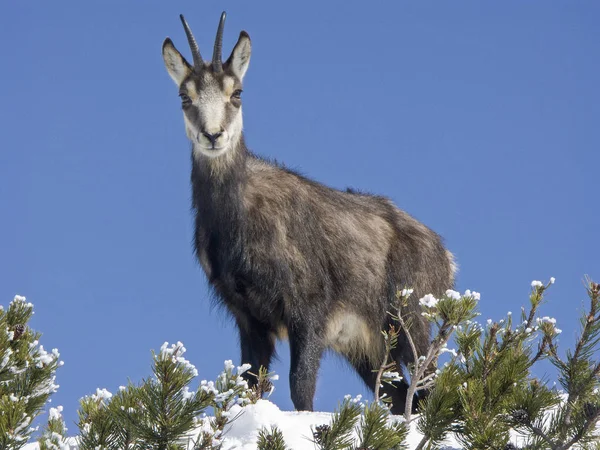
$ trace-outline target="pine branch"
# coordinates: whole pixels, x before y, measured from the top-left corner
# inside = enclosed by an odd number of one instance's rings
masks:
[[[588,293],[590,300],[590,308],[582,315],[582,330],[573,352],[567,352],[566,360],[561,359],[553,339],[560,331],[555,328],[553,319],[539,320],[540,328],[544,333],[544,339],[539,348],[547,348],[550,360],[559,371],[559,379],[567,394],[566,399],[560,399],[556,392],[552,392],[541,386],[537,388],[532,384],[533,389],[521,401],[524,409],[513,410],[513,421],[516,427],[523,427],[540,441],[533,448],[549,448],[555,450],[565,450],[577,445],[587,448],[586,444],[597,438],[594,434],[595,427],[600,418],[600,395],[594,391],[600,381],[598,378],[600,362],[591,360],[600,343],[600,319],[598,312],[600,286],[589,281]],[[542,418],[557,405],[557,410],[551,414],[551,419],[548,425]],[[546,287],[538,287],[539,292]]]
[[[23,447],[31,437],[33,430],[30,425],[40,413],[52,394],[57,390],[58,386],[54,383],[56,370],[62,365],[58,351],[47,352],[39,342],[41,334],[30,329],[28,323],[33,314],[33,304],[26,302],[26,298],[16,295],[6,310],[0,305],[0,448],[9,448],[17,450]]]
[[[529,429],[533,434],[543,439],[549,447],[552,450],[559,450],[563,448],[564,447],[560,446],[553,441],[551,437],[547,434],[540,428],[531,424],[530,423]],[[566,447],[564,448],[568,448],[570,447]]]
[[[279,376],[272,372],[268,372],[265,367],[261,366],[257,374],[248,371],[248,374],[256,377],[257,381],[256,385],[248,391],[248,400],[250,404],[255,404],[258,400],[262,399],[264,395],[268,393],[270,395],[274,388],[272,381],[277,380]],[[246,368],[246,365],[241,367]]]
[[[406,336],[415,362],[415,365],[419,359],[418,351],[417,350],[413,339],[411,335],[410,330],[399,311],[397,318],[399,324],[401,329],[404,330]]]
[[[415,369],[413,373],[411,373],[411,381],[408,389],[404,415],[405,419],[409,422],[412,416],[412,405],[415,393],[417,389],[417,384],[423,375],[424,371],[428,368],[431,363],[438,354],[444,344],[446,343],[450,336],[448,335],[444,342],[442,341],[439,334],[429,348],[422,364],[419,364],[420,359],[409,328],[399,312],[397,319],[401,328],[404,332],[406,336],[413,354]]]
[[[388,331],[382,331],[382,335],[384,336],[384,344],[385,346],[384,359],[377,372],[375,383],[374,396],[374,401],[379,402],[381,398],[380,395],[380,389],[382,385],[382,380],[384,373],[389,371],[395,368],[396,364],[395,362],[388,363],[392,349],[397,345],[398,332],[392,323]]]
[[[405,448],[404,441],[408,432],[408,430],[403,423],[395,422],[388,425],[388,420],[390,416],[389,410],[377,403],[374,402],[365,406],[361,419],[360,424],[357,430],[359,438],[358,443],[357,450],[379,450],[398,449]]]
[[[545,336],[542,342],[538,347],[538,350],[534,356],[530,361],[530,367],[532,366],[540,360],[545,356],[549,348],[549,341]]]
[[[583,327],[582,332],[577,342],[575,350],[573,354],[567,356],[567,364],[563,365],[563,370],[566,374],[565,378],[568,395],[564,418],[564,424],[568,426],[571,423],[574,405],[576,405],[585,386],[590,384],[584,381],[577,383],[575,378],[579,375],[576,371],[582,359],[587,359],[592,352],[593,348],[597,346],[598,340],[596,337],[600,331],[600,317],[596,317],[599,303],[600,291],[600,285],[588,280],[588,293],[590,300],[590,305],[589,312],[582,320]],[[589,377],[590,381],[597,377],[600,370],[600,360],[596,365]]]
[[[451,336],[449,331],[451,327],[449,323],[444,322],[442,325],[438,334],[431,344],[423,361],[420,365],[419,362],[419,358],[415,358],[415,369],[411,375],[407,396],[404,415],[407,422],[412,421],[412,406],[414,399],[415,392],[417,391],[417,385],[423,377],[425,372],[439,355],[441,351],[447,344]],[[409,341],[413,342],[407,329],[406,333],[409,337]],[[401,326],[404,326],[403,321],[400,321]]]
[[[361,412],[361,405],[357,402],[347,398],[334,413],[330,425],[322,425],[318,426],[313,429],[313,441],[320,450],[342,450],[351,449],[353,445],[353,441],[351,434]]]
[[[62,406],[55,408],[50,408],[49,415],[49,419],[41,437],[38,440],[39,450],[67,450],[69,447],[66,442],[66,428],[61,413],[63,409]]]
[[[458,388],[461,383],[460,375],[455,364],[451,363],[444,368],[436,379],[434,386],[430,392],[425,403],[419,419],[417,423],[418,430],[424,435],[418,448],[422,448],[429,442],[431,446],[444,440],[445,434],[450,430],[451,424],[457,420]]]
[[[283,434],[276,426],[272,426],[270,430],[268,430],[264,427],[259,431],[258,435],[257,446],[257,450],[287,450]]]
[[[600,407],[598,411],[587,420],[580,431],[569,441],[565,445],[557,448],[561,450],[569,449],[574,445],[580,441],[597,423],[600,419]]]
[[[428,390],[435,386],[435,380],[434,380],[429,381],[429,382],[417,387],[415,390],[417,392],[424,390]]]

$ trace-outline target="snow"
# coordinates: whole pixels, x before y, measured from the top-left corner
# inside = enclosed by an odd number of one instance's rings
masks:
[[[198,376],[198,372],[195,366],[182,356],[186,352],[186,348],[184,346],[182,342],[178,341],[177,344],[173,344],[169,347],[169,342],[164,342],[162,346],[159,354],[154,357],[157,359],[163,359],[171,358],[173,362],[179,363],[193,374],[193,376]]]
[[[242,365],[237,367],[237,375],[241,375],[247,371],[251,368],[251,365],[246,363],[247,364],[242,364]]]
[[[474,298],[477,301],[481,300],[480,299],[480,293],[475,291],[470,291],[468,288],[463,295]]]
[[[58,420],[62,418],[62,414],[63,408],[62,406],[58,406],[57,408],[50,408],[49,411],[49,420]]]
[[[453,355],[451,356],[457,357],[457,351],[454,349],[450,349],[445,347],[441,349],[440,354],[445,353],[449,353]]]
[[[403,379],[402,376],[400,376],[399,372],[391,371],[389,372],[384,372],[382,375],[382,379],[384,379],[388,381],[400,381]]]
[[[330,423],[332,414],[323,412],[294,412],[282,411],[274,404],[267,400],[259,400],[257,403],[243,407],[235,405],[230,409],[231,423],[226,427],[222,438],[223,450],[255,450],[259,430],[264,427],[268,429],[275,425],[282,431],[286,441],[287,447],[296,450],[314,450],[315,446],[312,442],[312,429],[319,425]],[[415,448],[422,437],[416,429],[416,423],[413,422],[407,442],[410,448]],[[456,441],[451,439],[447,443],[446,450],[461,450]],[[25,445],[24,450],[38,450],[37,442]],[[69,438],[70,450],[78,449],[75,438]]]
[[[431,294],[427,294],[419,300],[420,305],[430,308],[432,308],[436,306],[438,302],[438,300]]]
[[[53,362],[55,358],[58,358],[58,352],[55,348],[52,353],[48,353],[43,347],[41,344],[39,347],[39,355],[38,355],[36,360],[37,362],[36,366],[41,368],[45,365],[49,365]]]
[[[266,400],[260,400],[254,405],[250,405],[244,408],[237,407],[236,413],[243,412],[238,418],[234,420],[231,426],[225,430],[223,450],[230,450],[234,449],[245,450],[256,449],[256,440],[260,429],[264,427],[269,428],[275,424],[282,432],[285,438],[287,446],[295,450],[309,449],[314,450],[315,446],[312,442],[312,428],[324,424],[328,424],[331,419],[331,413],[315,412],[288,412],[282,411],[274,404]],[[421,437],[414,427],[408,439],[409,448],[415,448]],[[447,449],[459,449],[455,442],[449,442]]]
[[[449,289],[450,290],[446,290],[446,295],[447,297],[455,300],[459,300],[461,297],[460,293],[456,291]]]
[[[289,447],[294,448],[315,448],[310,441],[312,435],[311,426],[330,422],[330,414],[326,413],[291,412],[283,412],[274,404],[265,400],[261,400],[254,405],[250,405],[244,408],[243,413],[235,419],[229,429],[226,428],[224,435],[224,450],[236,448],[243,449],[255,449],[258,432],[263,427],[269,428],[273,425],[277,425],[283,434]],[[242,410],[238,405],[232,408],[232,416],[236,417]]]
[[[76,438],[68,438],[65,446],[64,449],[73,450],[77,450],[78,448],[77,442]],[[23,450],[39,450],[39,447],[37,443],[29,443],[29,444],[24,445]]]
[[[96,394],[92,394],[91,398],[95,400],[101,400],[99,401],[105,400],[109,400],[114,395],[107,390],[108,389],[102,388],[103,389],[97,388],[96,390]]]
[[[216,395],[220,392],[215,388],[214,383],[213,381],[202,380],[200,384],[200,389],[208,393],[212,393]]]
[[[403,297],[408,298],[414,291],[414,289],[408,288],[404,288],[406,289],[402,289],[401,293],[401,297]]]
[[[23,303],[26,308],[31,309],[33,308],[33,304],[31,303],[26,303],[26,297],[18,295],[15,295],[13,301],[9,304],[12,305],[18,303]]]

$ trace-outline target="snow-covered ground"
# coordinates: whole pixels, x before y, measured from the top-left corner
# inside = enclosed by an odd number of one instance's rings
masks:
[[[330,423],[332,414],[321,412],[294,412],[282,411],[274,404],[267,400],[260,400],[255,404],[246,407],[234,406],[230,409],[231,416],[236,418],[226,427],[223,439],[223,450],[255,450],[259,430],[265,428],[270,429],[274,424],[282,431],[288,448],[292,450],[314,450],[315,446],[312,442],[312,428],[321,425]],[[422,437],[416,429],[416,421],[413,421],[410,433],[407,440],[408,448],[415,449]],[[442,450],[459,450],[463,449],[455,438],[450,436]],[[76,438],[70,438],[67,444],[63,450],[78,450]],[[516,444],[523,444],[523,437],[519,438],[518,434],[513,434],[511,441]],[[33,443],[25,445],[24,450],[39,450],[37,443]],[[191,435],[195,438],[202,429],[199,429]]]
[[[236,418],[225,430],[223,450],[255,450],[258,431],[264,427],[270,428],[274,424],[283,432],[288,448],[294,450],[314,450],[316,446],[311,442],[312,436],[311,427],[329,423],[331,419],[331,413],[315,412],[290,412],[282,411],[274,404],[267,400],[260,400],[255,404],[244,407],[234,406],[231,410],[231,416]],[[408,439],[409,448],[415,448],[421,437],[417,431],[413,430]],[[446,450],[457,450],[461,448],[455,441],[449,440]],[[38,444],[28,444],[24,450],[38,450]],[[69,442],[71,450],[77,449],[76,440],[72,438]]]
[[[266,400],[261,400],[255,404],[245,407],[238,418],[232,423],[225,436],[224,443],[224,449],[231,450],[235,449],[244,450],[256,449],[256,441],[259,430],[264,427],[269,428],[274,424],[283,432],[288,448],[302,450],[307,449],[314,450],[315,446],[312,442],[312,434],[311,427],[330,423],[332,413],[314,412],[290,412],[282,411],[274,404]],[[420,434],[415,429],[410,435],[408,441],[410,448],[415,448],[421,438]],[[460,449],[455,441],[449,441],[447,449]]]

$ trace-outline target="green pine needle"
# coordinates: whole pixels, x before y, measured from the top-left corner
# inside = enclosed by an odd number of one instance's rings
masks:
[[[258,432],[257,449],[260,450],[288,450],[285,443],[284,437],[282,433],[276,426],[272,426],[270,430],[263,428]]]

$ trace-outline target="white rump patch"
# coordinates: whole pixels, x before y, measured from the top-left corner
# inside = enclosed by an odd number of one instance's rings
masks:
[[[334,314],[327,325],[326,338],[327,345],[337,352],[342,354],[352,359],[362,356],[366,356],[372,359],[377,359],[379,355],[379,343],[374,341],[372,332],[364,320],[353,312],[343,311],[340,310]]]

